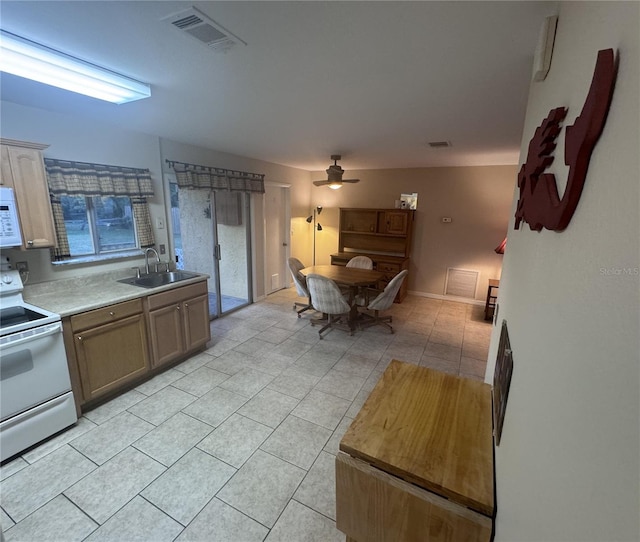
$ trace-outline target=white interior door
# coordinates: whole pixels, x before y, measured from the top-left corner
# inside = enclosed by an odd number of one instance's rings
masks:
[[[269,294],[287,287],[288,283],[287,259],[289,255],[289,237],[290,223],[289,200],[289,186],[272,183],[265,183],[264,211],[265,225],[265,293]]]

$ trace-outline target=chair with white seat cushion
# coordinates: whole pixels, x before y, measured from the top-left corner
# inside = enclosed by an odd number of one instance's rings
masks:
[[[363,312],[360,313],[360,318],[359,325],[362,327],[369,327],[375,325],[383,325],[389,328],[392,334],[394,332],[393,328],[390,324],[392,321],[392,315],[380,316],[378,312],[387,310],[391,307],[403,281],[408,273],[408,270],[402,270],[389,282],[383,291],[368,304],[367,311],[373,311],[373,315]]]
[[[365,256],[357,256],[347,261],[346,267],[365,269],[372,270],[373,268],[373,261],[369,257]]]
[[[308,302],[304,303],[300,302],[294,302],[293,310],[297,310],[297,307],[302,307],[297,312],[299,319],[302,312],[312,309],[311,300],[305,277],[299,272],[305,267],[300,260],[292,257],[288,259],[288,266],[295,285],[298,296],[308,298]]]
[[[351,309],[350,305],[345,300],[340,289],[334,281],[321,275],[315,274],[309,274],[307,277],[307,283],[311,297],[311,301],[314,309],[327,315],[327,319],[326,323],[319,331],[320,340],[323,338],[321,333],[330,328],[339,328],[349,332],[352,336],[353,331],[347,320]],[[312,320],[312,325],[317,323]]]

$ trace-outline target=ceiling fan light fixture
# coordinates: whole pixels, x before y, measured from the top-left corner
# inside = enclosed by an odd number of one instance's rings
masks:
[[[327,186],[334,190],[340,189],[344,183],[355,183],[359,182],[359,179],[343,179],[344,170],[336,162],[341,159],[341,155],[331,155],[331,159],[334,160],[334,164],[330,165],[326,171],[327,175],[327,180],[317,181],[313,181],[314,186]]]

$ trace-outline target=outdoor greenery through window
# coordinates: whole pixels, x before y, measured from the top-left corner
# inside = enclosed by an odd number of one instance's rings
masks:
[[[70,255],[75,256],[97,255],[137,247],[131,200],[129,196],[61,196],[60,200],[69,243]]]

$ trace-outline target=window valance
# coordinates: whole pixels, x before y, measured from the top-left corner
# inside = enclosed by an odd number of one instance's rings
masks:
[[[137,169],[118,166],[104,165],[45,158],[45,162],[50,192],[56,195],[110,196],[117,195],[136,197],[145,197],[154,195],[153,183],[149,169]]]
[[[254,193],[264,193],[264,174],[259,174],[191,164],[167,160],[168,165],[175,171],[178,188],[201,188],[215,190],[240,191]]]

